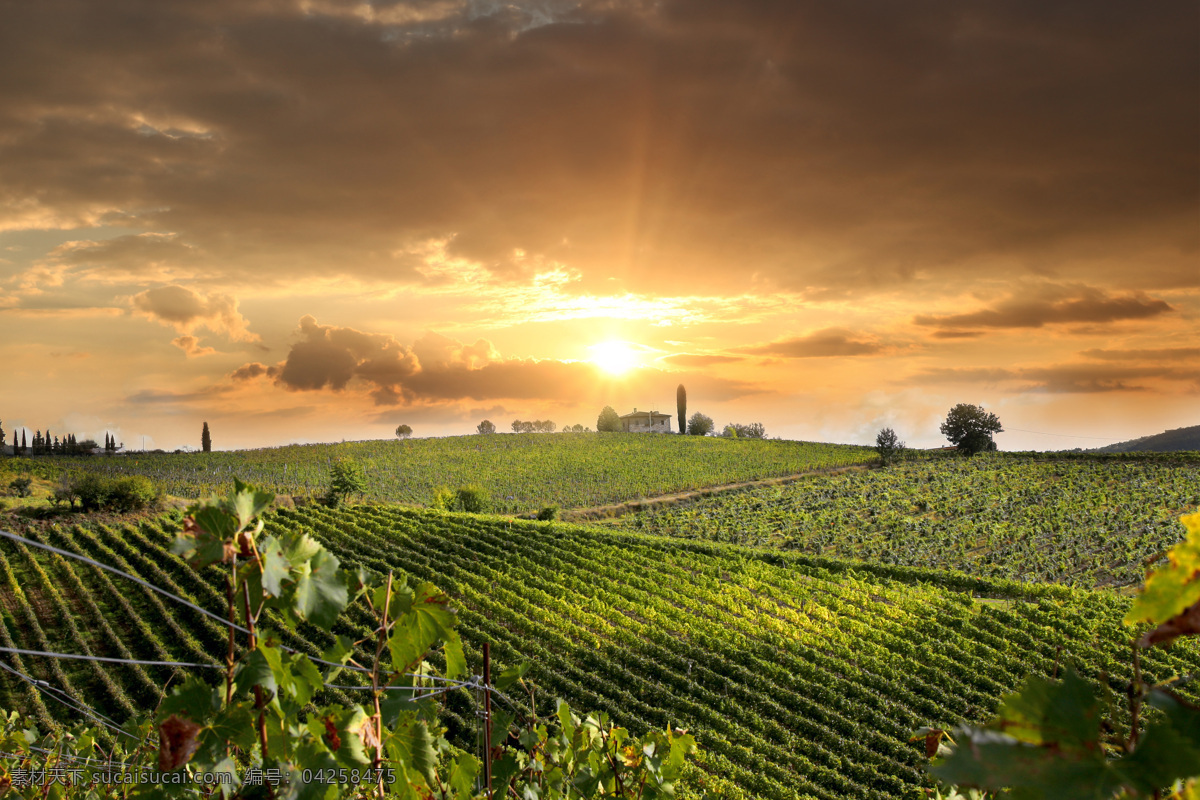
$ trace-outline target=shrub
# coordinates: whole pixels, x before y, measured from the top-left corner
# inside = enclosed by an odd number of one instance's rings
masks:
[[[455,492],[447,487],[442,486],[435,491],[431,507],[446,511],[451,511],[455,510],[456,500],[456,496]]]
[[[110,482],[106,505],[114,511],[125,513],[144,509],[158,505],[161,498],[161,492],[151,479],[144,476],[137,475],[119,478]]]
[[[689,420],[688,424],[687,433],[691,435],[703,436],[708,434],[713,430],[714,426],[713,420],[709,417],[699,412],[695,412]]]
[[[551,521],[556,519],[559,509],[558,505],[550,505],[539,510],[536,516],[536,519],[542,521]]]
[[[73,491],[79,499],[81,507],[86,511],[99,510],[107,505],[111,482],[98,475],[90,473],[86,473],[74,479],[72,486]]]
[[[457,490],[452,490],[446,487],[439,487],[435,492],[431,507],[446,511],[456,511],[476,513],[486,512],[491,506],[490,496],[486,489],[477,485],[460,486]]]
[[[9,487],[18,497],[29,497],[32,493],[31,484],[32,486],[32,479],[28,477],[19,477],[14,479],[10,482]]]
[[[902,456],[905,449],[905,443],[900,440],[892,428],[886,428],[879,431],[876,440],[875,448],[880,457],[881,463],[885,465]]]
[[[457,510],[474,513],[481,513],[486,511],[490,505],[490,494],[482,487],[474,484],[458,488],[456,495],[456,502]]]

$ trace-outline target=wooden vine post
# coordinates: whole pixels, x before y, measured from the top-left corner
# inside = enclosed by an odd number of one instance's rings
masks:
[[[491,707],[490,694],[491,690],[490,671],[490,643],[484,641],[483,646],[484,715],[484,744],[485,748],[484,769],[484,775],[486,791],[486,796],[491,800],[492,796],[492,752],[491,729]]]

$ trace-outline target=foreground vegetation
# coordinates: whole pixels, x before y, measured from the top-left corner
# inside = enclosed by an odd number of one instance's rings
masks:
[[[731,795],[789,798],[900,797],[925,784],[924,751],[907,740],[917,726],[984,720],[1023,678],[1073,667],[1092,685],[1120,690],[1133,678],[1128,631],[1121,623],[1130,602],[1111,593],[998,581],[932,571],[824,560],[798,554],[499,518],[355,505],[339,510],[312,507],[278,512],[267,525],[267,533],[308,532],[348,566],[399,572],[446,589],[457,607],[465,660],[475,670],[485,641],[502,667],[531,659],[540,713],[553,714],[555,695],[577,707],[604,712],[638,736],[671,723],[695,734],[708,789]],[[226,631],[210,619],[92,568],[7,541],[0,547],[6,646],[217,664],[227,645]],[[223,574],[212,567],[197,573],[165,550],[179,532],[178,518],[126,524],[30,529],[28,535],[125,569],[217,613],[226,607]],[[157,703],[172,668],[54,661],[26,655],[12,665],[116,718]],[[75,714],[7,673],[0,680],[0,706],[22,706],[49,723]],[[1145,654],[1141,677],[1150,682],[1200,670],[1200,649],[1191,644]],[[451,740],[470,743],[476,724],[469,692],[448,692],[443,715]],[[333,635],[303,623],[296,633],[281,632],[281,644],[317,655],[335,642]],[[333,634],[370,639],[371,617],[360,609],[334,625]],[[350,690],[328,689],[327,700],[343,702]]]
[[[361,497],[373,501],[429,505],[438,488],[477,485],[485,489],[501,512],[527,512],[551,505],[567,508],[608,504],[677,491],[870,462],[875,456],[872,448],[786,441],[730,440],[702,437],[637,435],[617,433],[561,433],[553,434],[484,435],[400,441],[372,441],[325,445],[301,445],[259,450],[184,454],[127,454],[115,457],[55,458],[51,466],[35,458],[38,469],[77,469],[108,475],[144,475],[161,484],[169,495],[192,499],[224,492],[235,476],[278,494],[317,498],[324,494],[330,483],[332,466],[341,458],[355,459],[364,469],[367,486]]]
[[[1200,460],[1153,457],[1139,459],[1065,458],[987,453],[970,459],[946,458],[903,463],[887,469],[814,476],[786,485],[764,487],[699,499],[688,504],[654,508],[621,518],[616,524],[628,530],[733,543],[773,546],[818,555],[859,559],[873,563],[947,568],[984,576],[1061,583],[1087,587],[1133,584],[1143,579],[1146,559],[1155,559],[1180,539],[1179,514],[1200,505]]]
[[[433,584],[362,569],[344,570],[337,558],[304,532],[265,533],[260,517],[274,497],[238,483],[232,496],[192,505],[169,549],[193,567],[224,576],[227,594],[226,615],[210,611],[201,616],[228,634],[224,663],[162,664],[192,671],[174,686],[147,684],[161,696],[155,707],[144,706],[119,725],[63,690],[5,664],[5,672],[79,714],[69,732],[56,727],[38,707],[30,719],[4,709],[0,715],[0,751],[11,768],[0,769],[0,792],[37,800],[68,795],[95,800],[141,797],[230,797],[290,800],[383,797],[465,800],[508,796],[560,800],[599,793],[620,800],[663,800],[676,797],[676,785],[696,748],[693,736],[669,728],[635,737],[602,714],[581,718],[560,700],[548,725],[533,714],[491,711],[492,700],[505,700],[503,689],[523,688],[524,663],[499,675],[466,676],[467,665],[450,598]],[[456,688],[483,694],[483,735],[477,738],[479,756],[444,739],[436,697]],[[265,624],[295,630],[300,622],[325,633],[350,606],[369,618],[364,653],[356,653],[354,639],[341,635],[317,658],[280,643]],[[342,672],[369,680],[360,702],[329,701],[326,691]],[[30,548],[78,561],[85,557],[6,534],[43,578]],[[6,565],[9,587],[34,630],[42,630]],[[90,655],[72,620],[77,651],[39,656],[68,661]],[[123,657],[90,659],[101,681],[98,663],[154,664]],[[223,683],[199,676],[206,666],[223,673]],[[445,668],[435,672],[428,659],[436,646]],[[42,586],[60,600],[53,584]],[[69,677],[56,673],[68,689]]]

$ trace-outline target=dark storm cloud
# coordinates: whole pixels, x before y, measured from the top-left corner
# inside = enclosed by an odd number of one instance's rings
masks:
[[[872,355],[882,352],[883,346],[876,342],[862,339],[859,334],[852,331],[838,328],[828,328],[805,336],[792,338],[761,345],[737,348],[737,351],[749,354],[790,358],[834,357]]]
[[[610,276],[646,291],[740,285],[746,276],[815,295],[871,290],[1002,260],[1039,274],[1084,272],[1148,288],[1197,284],[1197,164],[1200,9],[1192,2],[929,3],[693,0],[661,3],[497,4],[489,16],[475,3],[173,2],[44,0],[5,5],[0,32],[0,226],[19,227],[104,222],[175,234],[212,268],[269,282],[334,272],[403,283],[421,280],[408,245],[452,234],[451,253],[480,260],[505,279],[525,275],[515,248],[570,263],[592,290]]]
[[[1022,328],[1039,328],[1047,324],[1074,323],[1110,323],[1125,320],[1140,320],[1154,317],[1175,310],[1166,302],[1141,295],[1111,296],[1094,289],[1068,289],[1061,287],[1043,287],[1043,297],[1014,296],[993,308],[962,314],[940,316],[920,315],[914,318],[914,324],[950,330],[967,329],[964,333],[969,336],[978,334],[973,328],[1013,329]]]
[[[368,389],[376,405],[399,405],[422,401],[532,399],[570,401],[600,393],[609,381],[594,364],[551,360],[502,359],[486,339],[467,344],[430,331],[408,346],[389,335],[362,332],[348,327],[321,325],[311,316],[303,317],[297,331],[298,338],[282,363],[270,366],[257,362],[247,363],[229,375],[234,382],[245,382],[268,376],[279,386],[293,391],[344,390],[355,381]],[[705,396],[715,400],[726,400],[762,391],[747,383],[704,376],[699,378]],[[629,380],[631,390],[663,380],[659,372],[642,370]]]

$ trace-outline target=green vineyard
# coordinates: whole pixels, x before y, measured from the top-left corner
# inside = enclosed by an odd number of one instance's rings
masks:
[[[1101,459],[1060,459],[995,453],[970,459],[941,459],[902,464],[887,469],[812,476],[787,485],[763,487],[627,515],[614,524],[628,530],[731,543],[764,545],[839,558],[854,558],[873,563],[947,568],[984,576],[1092,587],[1139,584],[1147,563],[1180,540],[1179,515],[1200,506],[1200,462],[1193,458]]]
[[[402,441],[373,441],[326,445],[298,445],[260,450],[183,454],[126,454],[114,457],[36,459],[36,465],[53,478],[53,470],[80,469],[112,475],[142,474],[160,482],[169,494],[192,499],[225,492],[235,476],[277,494],[316,496],[328,489],[330,465],[338,458],[352,458],[362,464],[368,476],[367,500],[428,505],[438,487],[477,484],[485,488],[503,511],[522,512],[553,504],[565,508],[607,504],[678,491],[864,463],[876,458],[871,448],[834,444],[680,436],[643,437],[616,433],[558,433],[554,434],[481,435]]]
[[[810,557],[803,554],[564,525],[376,506],[358,506],[336,511],[312,507],[272,514],[267,531],[303,530],[316,537],[348,565],[400,572],[441,585],[456,599],[467,660],[477,670],[484,641],[502,667],[529,659],[544,713],[557,695],[579,708],[604,712],[637,733],[671,724],[692,730],[701,746],[700,763],[708,788],[733,796],[829,799],[911,797],[926,782],[923,751],[907,739],[917,726],[983,719],[1028,674],[1049,675],[1072,664],[1086,677],[1120,692],[1131,677],[1130,630],[1120,623],[1129,602],[1116,594]],[[0,559],[5,647],[130,659],[218,664],[226,647],[225,630],[207,616],[115,575],[30,546],[4,539]],[[73,704],[87,704],[115,721],[158,702],[163,686],[182,677],[177,667],[101,663],[11,655],[6,663],[45,685],[33,685],[12,672],[0,672],[0,707],[25,709],[47,724],[79,719]],[[220,613],[225,603],[220,570],[195,571],[166,550],[178,529],[178,518],[115,525],[89,524],[27,529],[25,536],[124,570],[197,605]],[[1200,649],[1193,644],[1144,655],[1142,676],[1151,681],[1200,670]],[[467,742],[475,728],[471,699],[462,691],[447,694],[445,718],[453,735]],[[280,630],[282,644],[314,655],[331,642],[330,635],[302,626],[296,633]],[[362,610],[346,615],[334,630],[358,639],[370,633]],[[348,688],[326,690],[345,703]]]

